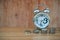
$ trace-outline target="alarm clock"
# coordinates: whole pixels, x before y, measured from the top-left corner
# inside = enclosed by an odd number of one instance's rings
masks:
[[[49,10],[45,11],[46,10],[42,11],[36,10],[33,12],[36,13],[33,18],[34,25],[39,28],[42,29],[43,29],[47,28],[50,22],[50,18],[48,14],[46,13],[49,13]]]

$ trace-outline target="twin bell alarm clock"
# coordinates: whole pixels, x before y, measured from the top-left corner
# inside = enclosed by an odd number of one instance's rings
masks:
[[[50,22],[50,18],[48,14],[50,13],[50,12],[49,8],[47,8],[41,11],[39,9],[35,9],[34,12],[33,22],[35,26],[36,27],[40,29],[44,29],[47,28]]]

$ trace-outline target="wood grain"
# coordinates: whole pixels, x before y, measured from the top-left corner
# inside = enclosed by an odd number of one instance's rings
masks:
[[[40,0],[28,0],[30,1],[26,0],[25,1],[23,0],[4,0],[0,3],[1,7],[0,6],[1,13],[0,14],[2,14],[0,19],[2,20],[0,20],[1,22],[0,21],[1,25],[0,26],[13,27],[17,27],[15,26],[20,27],[24,27],[28,28],[28,25],[30,27],[34,27],[33,21],[32,20],[34,15],[33,12],[36,7],[38,7],[41,11],[43,9],[44,11],[45,6],[38,6],[41,4],[46,4],[44,5],[48,6],[48,9],[49,7],[51,11],[49,15],[51,19],[51,21],[49,27],[58,27],[57,24],[57,19],[59,19],[58,13],[59,15],[58,10],[58,1],[52,0],[47,1],[49,0],[42,0],[44,1]]]
[[[60,1],[58,0],[0,0],[0,40],[60,40],[60,10],[59,12],[60,8]],[[32,20],[34,16],[33,12],[34,10],[34,9],[38,8],[40,10],[44,10],[45,8],[45,6],[40,6],[40,4],[46,4],[46,7],[47,5],[49,9],[50,7],[50,11],[51,11],[49,15],[50,17],[50,23],[48,27],[48,28],[55,27],[56,27],[57,31],[56,29],[56,34],[36,34],[32,33],[27,35],[25,34],[25,30],[29,30],[33,31],[35,27]]]

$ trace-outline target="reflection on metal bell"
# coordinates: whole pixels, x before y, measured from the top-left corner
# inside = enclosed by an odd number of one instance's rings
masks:
[[[39,9],[35,9],[34,12],[34,14],[37,14],[41,11]]]
[[[49,8],[45,8],[47,9],[44,9],[45,14],[46,13],[50,13],[50,12]]]

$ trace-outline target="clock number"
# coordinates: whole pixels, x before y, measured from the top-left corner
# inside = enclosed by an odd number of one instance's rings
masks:
[[[46,18],[44,18],[43,22],[45,25],[48,21],[48,19]]]

